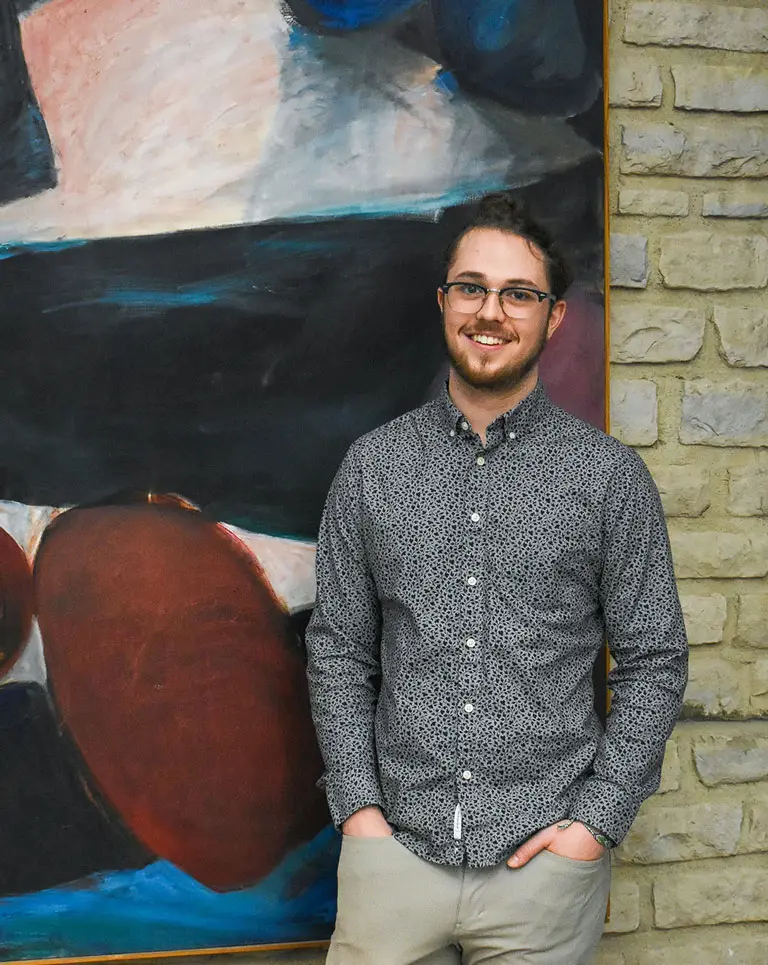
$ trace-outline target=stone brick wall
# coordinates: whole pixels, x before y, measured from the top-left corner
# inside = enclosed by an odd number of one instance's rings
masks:
[[[640,451],[657,479],[666,509],[692,650],[691,678],[683,718],[669,744],[661,790],[645,807],[615,859],[611,917],[599,954],[599,965],[768,965],[768,497],[768,364],[768,3],[764,0],[685,2],[681,0],[612,0],[610,34],[612,432]],[[257,957],[261,965],[322,963],[318,951]]]
[[[600,965],[766,965],[768,961],[768,490],[768,341],[768,5],[762,0],[735,3],[674,0],[612,0],[610,36],[610,128],[612,433],[638,448],[657,480],[667,514],[692,652],[691,675],[683,718],[669,744],[661,792],[648,802],[616,856],[611,917],[600,951]]]

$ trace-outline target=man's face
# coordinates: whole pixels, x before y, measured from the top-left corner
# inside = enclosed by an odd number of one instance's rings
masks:
[[[504,314],[497,295],[492,292],[474,314],[463,314],[452,310],[443,292],[438,290],[438,299],[443,315],[444,334],[450,359],[456,373],[470,386],[491,391],[504,391],[514,388],[535,366],[546,343],[562,321],[566,305],[560,300],[550,311],[551,301],[544,299],[529,318],[509,318]],[[459,242],[446,282],[464,281],[490,288],[521,286],[548,292],[549,287],[544,259],[538,250],[521,237],[499,229],[472,229]]]

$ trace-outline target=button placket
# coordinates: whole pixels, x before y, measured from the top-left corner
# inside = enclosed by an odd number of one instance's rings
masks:
[[[484,450],[474,448],[466,478],[462,548],[465,558],[463,632],[456,641],[461,649],[457,683],[457,722],[458,732],[456,769],[458,777],[457,798],[464,819],[471,818],[473,795],[470,786],[474,780],[477,753],[478,697],[481,685],[482,661],[478,659],[482,634],[487,624],[486,612],[488,596],[484,521],[487,517],[491,478],[489,456]]]

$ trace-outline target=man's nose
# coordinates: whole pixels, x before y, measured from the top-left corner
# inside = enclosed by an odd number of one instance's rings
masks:
[[[499,322],[505,320],[505,315],[501,306],[499,291],[493,290],[489,290],[487,295],[483,303],[477,312],[477,317],[481,319],[493,320]]]

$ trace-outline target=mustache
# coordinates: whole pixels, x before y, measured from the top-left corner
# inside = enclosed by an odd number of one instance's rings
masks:
[[[480,327],[476,326],[462,328],[461,333],[468,336],[484,334],[489,336],[501,338],[508,341],[518,341],[517,336],[513,333],[496,324],[497,325],[484,325]]]

